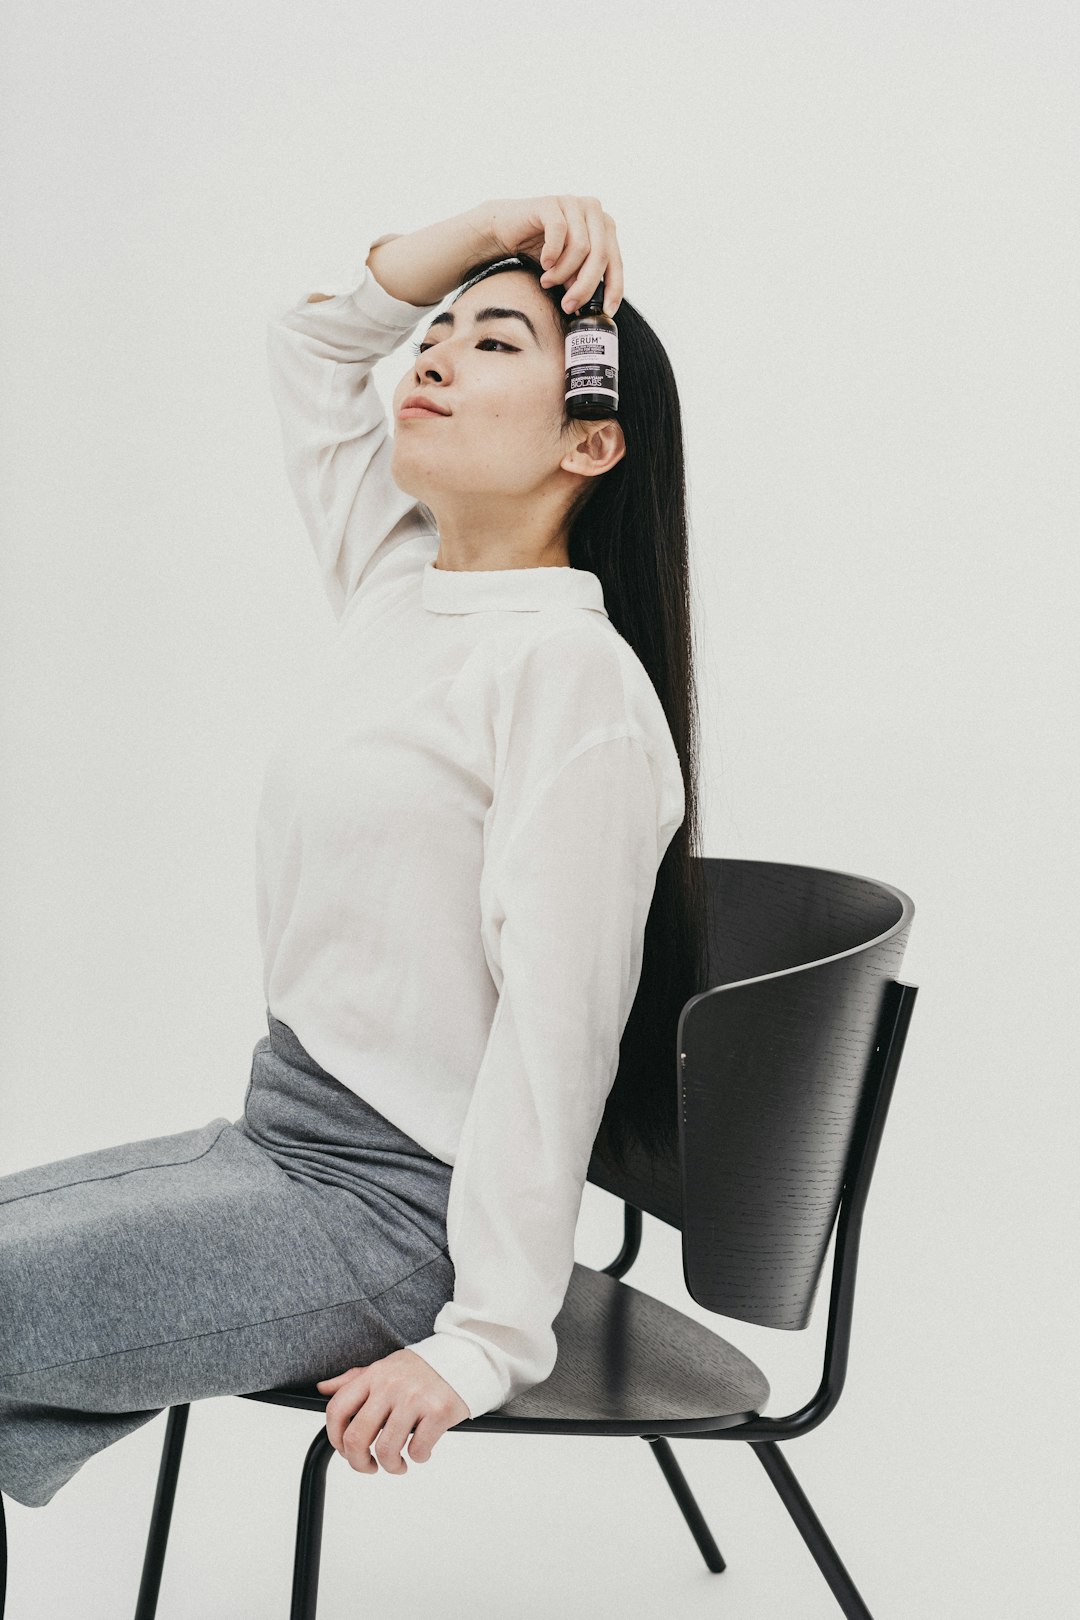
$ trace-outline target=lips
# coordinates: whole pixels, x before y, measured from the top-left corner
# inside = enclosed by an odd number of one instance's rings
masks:
[[[431,396],[414,393],[406,398],[402,403],[398,413],[399,418],[415,414],[424,414],[441,416],[450,415],[449,410],[434,401]]]

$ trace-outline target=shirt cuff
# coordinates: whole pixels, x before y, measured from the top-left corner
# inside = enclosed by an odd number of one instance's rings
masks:
[[[405,332],[413,327],[426,315],[437,309],[442,300],[424,305],[415,305],[391,294],[377,281],[370,267],[365,265],[359,285],[345,296],[351,298],[363,312],[379,323]]]
[[[468,1406],[470,1419],[494,1410],[506,1403],[507,1395],[504,1380],[495,1370],[487,1354],[479,1345],[447,1332],[437,1332],[407,1347],[427,1362],[459,1395]]]
[[[364,265],[358,286],[345,292],[335,293],[314,303],[308,303],[312,288],[307,288],[284,307],[276,303],[269,312],[269,318],[276,323],[288,316],[328,314],[327,304],[341,305],[350,302],[365,316],[378,325],[404,335],[426,316],[434,312],[441,301],[425,305],[414,305],[391,294],[378,282],[370,268]]]

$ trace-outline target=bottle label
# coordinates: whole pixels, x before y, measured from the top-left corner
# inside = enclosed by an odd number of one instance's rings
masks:
[[[567,334],[565,341],[566,399],[581,391],[605,394],[618,401],[618,334],[601,328],[587,328]]]

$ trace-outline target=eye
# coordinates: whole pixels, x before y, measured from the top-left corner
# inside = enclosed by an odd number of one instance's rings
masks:
[[[486,344],[493,344],[509,352],[520,352],[517,348],[494,338],[483,338],[476,347],[481,347]],[[410,346],[414,355],[418,355],[434,344],[419,343],[414,341]]]

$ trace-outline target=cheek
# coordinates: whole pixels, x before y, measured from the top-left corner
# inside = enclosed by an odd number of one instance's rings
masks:
[[[512,441],[530,459],[542,458],[559,442],[563,429],[562,379],[555,385],[547,379],[540,385],[534,379],[528,391],[512,391],[502,388],[484,399],[478,420],[483,420],[486,429],[497,434],[501,442]]]

